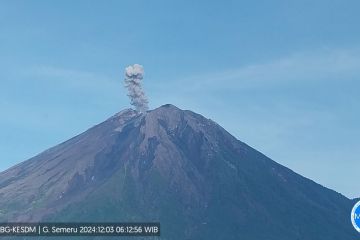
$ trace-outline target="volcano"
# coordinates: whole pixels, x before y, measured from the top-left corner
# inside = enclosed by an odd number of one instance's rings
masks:
[[[227,240],[236,239],[297,240],[354,240],[358,236],[351,225],[350,214],[353,201],[308,179],[277,163],[234,137],[215,122],[191,111],[183,110],[168,104],[142,114],[130,109],[124,110],[96,126],[75,137],[5,171],[0,174],[0,222],[161,222],[161,239],[186,239]]]

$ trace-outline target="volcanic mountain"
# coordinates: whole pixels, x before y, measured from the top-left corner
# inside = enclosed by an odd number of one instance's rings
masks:
[[[196,239],[219,240],[223,239],[266,240],[354,240],[357,235],[350,222],[350,213],[353,202],[340,194],[299,175],[238,140],[213,121],[193,112],[181,110],[172,105],[165,105],[146,113],[139,113],[130,109],[121,112],[77,136],[5,171],[0,174],[0,221],[33,222],[43,221],[60,222],[74,221],[97,222],[161,222],[161,239]]]

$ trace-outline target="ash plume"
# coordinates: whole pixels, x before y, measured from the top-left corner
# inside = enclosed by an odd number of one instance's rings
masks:
[[[134,64],[129,66],[125,68],[125,76],[124,83],[125,81],[125,86],[128,90],[128,95],[130,99],[131,103],[136,109],[137,111],[142,112],[146,112],[148,109],[148,101],[145,94],[141,84],[143,79],[144,71],[143,66],[138,64]]]

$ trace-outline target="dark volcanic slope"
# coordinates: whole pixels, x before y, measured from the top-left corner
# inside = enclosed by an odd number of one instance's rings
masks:
[[[0,174],[0,219],[6,221],[161,221],[162,239],[253,239],[280,240],[284,239],[329,240],[352,240],[356,238],[355,232],[352,228],[349,217],[352,201],[337,193],[313,182],[276,163],[262,154],[236,139],[214,122],[190,111],[183,111],[171,105],[166,105],[145,114],[139,114],[132,110],[125,110],[82,134]]]

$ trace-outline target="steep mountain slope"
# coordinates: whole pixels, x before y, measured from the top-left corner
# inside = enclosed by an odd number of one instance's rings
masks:
[[[262,154],[236,139],[214,122],[190,111],[183,111],[171,105],[166,105],[141,115],[133,110],[125,110],[78,136],[8,170],[0,174],[0,220],[7,221],[148,221],[161,221],[162,239],[264,239],[351,240],[356,238],[356,232],[352,229],[349,216],[352,205],[352,201],[339,194],[297,174],[273,161]]]

